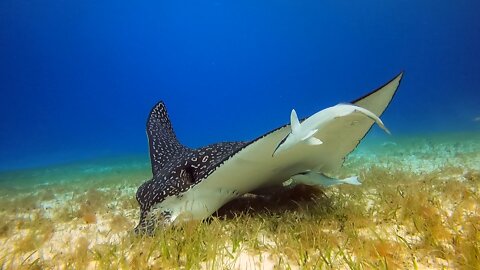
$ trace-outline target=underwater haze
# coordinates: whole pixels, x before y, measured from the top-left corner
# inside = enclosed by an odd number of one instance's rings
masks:
[[[429,134],[459,132],[478,132],[480,128],[480,20],[478,16],[480,2],[471,0],[449,1],[382,1],[378,0],[356,1],[144,1],[68,1],[2,0],[0,4],[0,120],[0,170],[6,170],[39,166],[93,158],[123,155],[148,155],[145,124],[150,108],[160,100],[165,101],[180,141],[189,146],[196,147],[219,141],[246,141],[288,122],[290,110],[294,107],[302,118],[336,103],[351,101],[384,84],[400,72],[406,71],[398,93],[382,118],[395,136],[403,134]]]
[[[0,0],[0,269],[240,269],[453,269],[480,270],[480,0],[360,0],[285,0],[199,1]],[[151,144],[147,142],[146,121],[153,107],[163,99],[170,117],[165,117],[163,104],[153,109],[148,131]],[[356,109],[378,122],[355,148],[373,121],[353,113]],[[292,109],[306,121],[291,120]],[[218,142],[231,142],[194,150],[182,147],[196,148]],[[355,101],[359,107],[333,105]],[[169,131],[169,118],[180,145]],[[391,136],[379,128],[384,122]],[[377,88],[374,95],[364,96]]]

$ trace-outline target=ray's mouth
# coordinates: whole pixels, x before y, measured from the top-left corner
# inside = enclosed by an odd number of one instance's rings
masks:
[[[149,215],[139,222],[139,224],[134,228],[134,233],[140,235],[149,235],[151,236],[155,234],[155,230],[159,229],[172,223],[172,211],[168,210],[159,212],[157,211],[152,211]]]

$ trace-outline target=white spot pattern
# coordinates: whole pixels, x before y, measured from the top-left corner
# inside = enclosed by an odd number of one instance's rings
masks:
[[[191,149],[184,146],[179,143],[175,135],[164,104],[160,101],[152,110],[147,122],[147,129],[153,178],[140,186],[137,191],[136,198],[140,205],[141,214],[139,227],[152,226],[152,222],[147,220],[150,211],[153,206],[161,202],[169,196],[176,196],[186,191],[206,178],[212,173],[226,160],[248,144],[244,142],[226,142],[214,144],[197,149]]]

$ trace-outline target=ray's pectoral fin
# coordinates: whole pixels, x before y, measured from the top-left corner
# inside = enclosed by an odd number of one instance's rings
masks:
[[[176,136],[169,118],[166,107],[163,102],[158,102],[153,108],[148,118],[146,128],[149,145],[149,151],[152,169],[152,174],[156,176],[176,154],[185,150],[185,146],[181,145]]]
[[[342,184],[361,185],[361,182],[358,181],[358,177],[354,176],[343,179],[337,179],[329,177],[321,173],[314,172],[310,171],[308,171],[292,176],[291,178],[295,184],[299,184],[314,185],[314,186],[319,185],[326,187]]]

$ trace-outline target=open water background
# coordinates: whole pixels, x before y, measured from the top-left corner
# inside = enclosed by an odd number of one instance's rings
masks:
[[[86,159],[132,155],[146,156],[148,151],[144,128],[147,115],[157,100],[165,101],[179,139],[188,146],[195,147],[220,141],[250,140],[289,121],[290,110],[294,107],[302,118],[328,106],[350,101],[382,85],[404,69],[405,75],[397,95],[382,118],[395,136],[440,135],[450,133],[480,133],[480,93],[480,2],[475,0],[435,1],[402,0],[398,1],[369,0],[361,1],[300,1],[296,0],[260,1],[255,0],[233,1],[79,1],[1,0],[0,9],[0,171],[50,165]],[[368,139],[385,136],[375,127]]]

